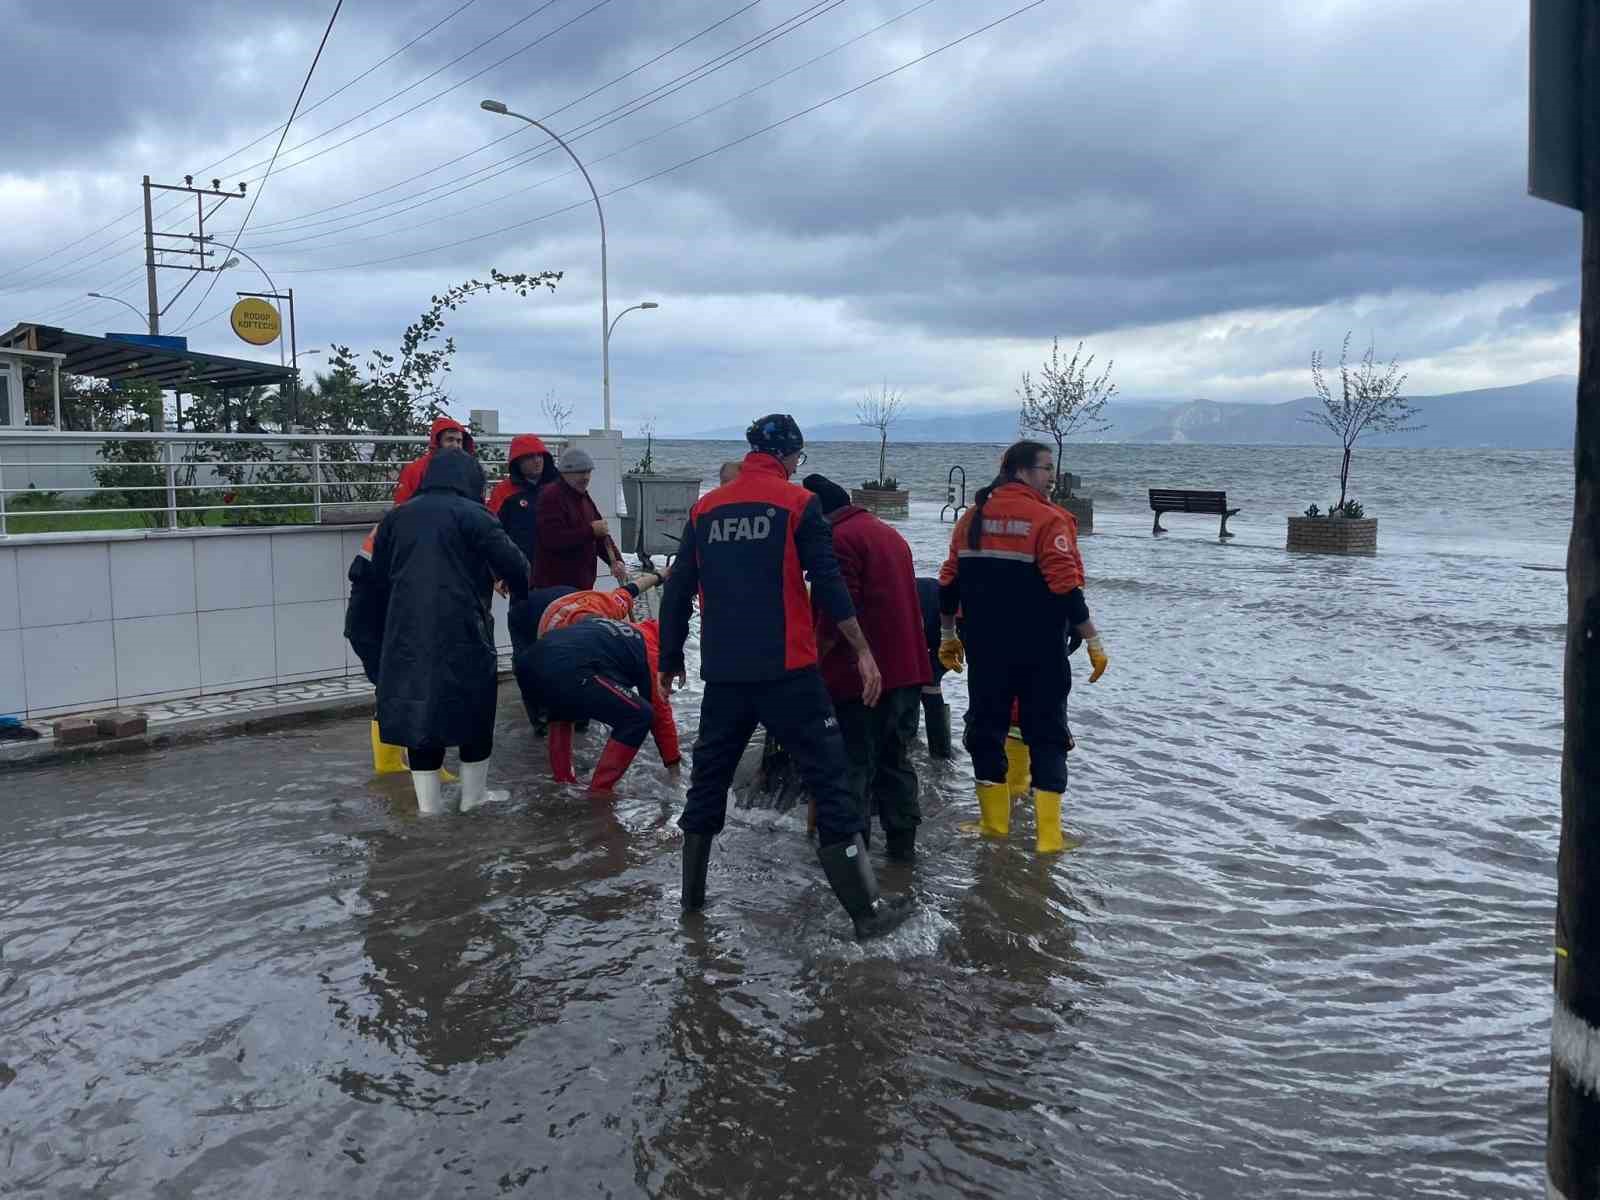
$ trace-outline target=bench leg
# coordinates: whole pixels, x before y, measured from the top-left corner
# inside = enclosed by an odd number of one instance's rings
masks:
[[[1153,535],[1158,535],[1166,532],[1161,524],[1160,518],[1162,514],[1160,510],[1156,510],[1152,532]]]
[[[1235,536],[1227,530],[1227,521],[1232,515],[1236,515],[1239,509],[1224,511],[1221,515],[1219,537],[1223,539],[1227,539]]]

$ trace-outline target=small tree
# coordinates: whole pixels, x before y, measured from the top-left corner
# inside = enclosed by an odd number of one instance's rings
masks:
[[[1079,343],[1068,362],[1063,365],[1059,356],[1059,338],[1054,338],[1050,360],[1042,365],[1037,383],[1029,372],[1024,372],[1018,394],[1021,400],[1019,427],[1021,433],[1035,433],[1050,437],[1056,445],[1056,477],[1052,493],[1055,498],[1063,497],[1063,451],[1067,439],[1075,433],[1104,431],[1111,426],[1101,416],[1103,408],[1116,393],[1116,385],[1109,380],[1114,362],[1108,361],[1099,376],[1091,377],[1094,355],[1083,358],[1083,342]]]
[[[868,393],[857,405],[857,422],[865,427],[878,430],[880,439],[879,471],[875,480],[868,481],[866,486],[890,489],[896,484],[886,477],[886,451],[888,431],[903,410],[905,402],[904,394],[889,390],[885,381],[878,395]]]
[[[1387,367],[1378,367],[1371,343],[1358,368],[1351,368],[1347,362],[1351,335],[1347,332],[1342,348],[1339,366],[1341,391],[1338,397],[1333,396],[1324,375],[1321,350],[1313,352],[1311,365],[1315,391],[1324,411],[1307,414],[1303,419],[1324,427],[1341,440],[1343,451],[1340,473],[1340,499],[1334,512],[1344,513],[1353,446],[1367,430],[1380,433],[1403,432],[1422,428],[1415,420],[1415,411],[1400,393],[1407,376],[1399,371],[1397,360],[1392,360]]]
[[[551,423],[556,434],[565,434],[566,424],[573,414],[575,408],[572,404],[558,400],[555,391],[552,389],[547,392],[541,403],[542,412]]]

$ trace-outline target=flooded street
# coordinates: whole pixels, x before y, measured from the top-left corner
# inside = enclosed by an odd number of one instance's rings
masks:
[[[512,687],[503,688],[492,779],[512,800],[467,816],[419,821],[405,777],[369,780],[366,720],[332,721],[0,776],[0,1195],[201,1197],[468,1195],[993,1197],[1494,1196],[1530,1193],[1542,1155],[1559,746],[1562,577],[1519,567],[1560,561],[1554,544],[1435,554],[1397,532],[1377,560],[1291,559],[1245,522],[1231,547],[1198,528],[1152,541],[1147,517],[1111,515],[1085,546],[1092,602],[1114,660],[1106,681],[1073,691],[1074,756],[1065,822],[1085,845],[1060,859],[1034,856],[1031,805],[1019,803],[1008,844],[979,843],[956,828],[974,815],[968,762],[930,765],[918,748],[925,818],[915,870],[877,863],[886,891],[916,886],[922,911],[888,940],[857,947],[816,863],[800,814],[736,808],[713,853],[706,913],[680,916],[677,816],[685,787],[646,749],[612,801],[553,786]],[[920,509],[904,528],[926,573],[949,531]],[[598,725],[579,741],[578,772],[586,780],[604,736]],[[693,682],[677,713],[691,743],[699,691]],[[958,721],[965,687],[945,681]]]

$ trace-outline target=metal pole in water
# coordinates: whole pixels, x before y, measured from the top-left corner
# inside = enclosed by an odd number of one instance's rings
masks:
[[[1568,620],[1564,672],[1564,742],[1561,780],[1562,818],[1558,869],[1551,1063],[1548,1097],[1547,1194],[1567,1200],[1600,1199],[1600,3],[1577,4],[1579,206],[1583,212],[1579,371],[1574,457],[1575,507],[1567,564]]]

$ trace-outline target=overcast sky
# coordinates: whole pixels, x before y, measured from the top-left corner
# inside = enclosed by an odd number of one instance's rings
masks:
[[[296,294],[300,347],[390,348],[436,290],[491,269],[565,272],[555,294],[477,299],[453,315],[455,408],[499,407],[505,427],[543,426],[538,401],[550,389],[577,407],[576,424],[600,424],[598,223],[580,175],[537,131],[477,107],[492,95],[571,137],[606,200],[612,315],[645,298],[662,306],[626,316],[612,341],[614,418],[630,434],[648,417],[672,433],[732,425],[774,408],[814,421],[845,416],[862,392],[888,382],[921,414],[1004,407],[1055,336],[1111,359],[1126,399],[1283,400],[1308,393],[1312,349],[1336,355],[1345,329],[1403,363],[1415,394],[1513,383],[1576,369],[1578,215],[1526,197],[1527,4],[1521,0],[1049,0],[917,64],[765,132],[769,127],[1007,16],[1026,0],[435,0],[346,0],[270,179],[260,180],[332,8],[332,0],[210,0],[203,4],[0,0],[8,50],[0,154],[0,326],[36,319],[87,332],[142,330],[127,308],[82,297],[99,289],[144,306],[140,176],[253,181],[207,225],[225,241],[260,195],[239,244]],[[259,274],[227,271],[189,324],[205,276],[173,304],[163,324],[201,350],[276,360],[234,338],[225,317],[236,290],[262,287]],[[192,208],[178,208],[157,226],[192,231]],[[163,303],[186,276],[162,270]]]

